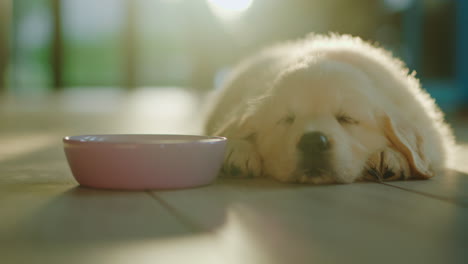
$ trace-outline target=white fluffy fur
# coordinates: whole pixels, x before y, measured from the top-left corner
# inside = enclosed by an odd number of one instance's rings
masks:
[[[369,44],[356,37],[335,35],[323,36],[312,35],[302,40],[281,44],[265,50],[243,61],[232,72],[223,87],[212,100],[213,105],[206,121],[206,134],[227,136],[230,142],[223,172],[240,176],[270,176],[282,181],[321,183],[339,182],[344,183],[375,177],[381,178],[389,168],[396,175],[387,179],[427,178],[443,173],[447,165],[453,143],[452,132],[443,120],[443,116],[431,97],[422,89],[414,74],[409,74],[404,64],[382,49]],[[329,158],[330,168],[314,177],[304,174],[299,165],[301,158],[297,145],[302,135],[308,131],[319,131],[327,135],[332,145]],[[336,115],[344,113],[356,120],[359,124],[343,124],[337,121]],[[369,176],[369,169],[374,169],[374,174]]]

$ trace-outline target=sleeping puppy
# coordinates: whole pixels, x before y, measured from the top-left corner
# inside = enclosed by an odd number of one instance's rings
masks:
[[[301,40],[271,47],[244,61],[234,69],[212,101],[213,105],[207,117],[205,129],[207,134],[227,137],[229,142],[222,173],[232,176],[250,177],[267,176],[286,182],[315,183],[349,183],[359,180],[374,180],[385,181],[415,178],[424,179],[443,173],[448,163],[451,150],[454,142],[452,132],[443,119],[443,115],[431,97],[422,89],[414,73],[409,74],[403,63],[381,48],[375,47],[355,37],[334,35],[326,36],[313,35]]]

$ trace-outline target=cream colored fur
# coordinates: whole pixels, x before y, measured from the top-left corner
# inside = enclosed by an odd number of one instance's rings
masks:
[[[228,137],[229,145],[223,170],[225,175],[249,177],[266,176],[289,182],[320,183],[346,183],[367,179],[391,180],[413,178],[427,178],[443,173],[448,163],[453,142],[452,132],[443,120],[443,116],[431,97],[422,89],[414,74],[409,74],[404,64],[382,49],[369,44],[356,37],[335,35],[325,36],[312,35],[302,40],[281,44],[265,50],[245,60],[234,69],[225,83],[212,100],[212,106],[206,121],[206,134]],[[299,165],[302,157],[296,146],[306,131],[319,131],[327,135],[331,143],[328,169],[313,177],[306,175]],[[336,117],[342,114],[350,117],[357,123],[340,123]]]

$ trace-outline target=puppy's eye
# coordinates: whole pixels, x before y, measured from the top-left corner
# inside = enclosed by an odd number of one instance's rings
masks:
[[[296,118],[296,116],[294,114],[290,113],[289,114],[282,118],[283,119],[278,120],[277,124],[283,124],[290,125],[294,123]]]
[[[350,124],[354,125],[359,123],[358,121],[349,116],[345,114],[338,114],[336,117],[337,121],[341,124]]]

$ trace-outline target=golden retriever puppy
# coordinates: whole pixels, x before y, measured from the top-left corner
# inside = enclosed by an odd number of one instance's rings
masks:
[[[205,130],[207,134],[227,137],[229,144],[222,173],[232,176],[252,177],[263,176],[272,177],[285,182],[316,183],[349,183],[359,180],[371,179],[385,181],[414,178],[425,179],[443,173],[447,165],[454,140],[450,129],[444,121],[442,113],[433,100],[422,88],[414,73],[409,74],[408,70],[401,61],[382,49],[369,44],[356,37],[335,35],[325,36],[312,35],[302,40],[281,44],[265,50],[241,63],[235,68],[212,100],[212,107],[207,117]]]

